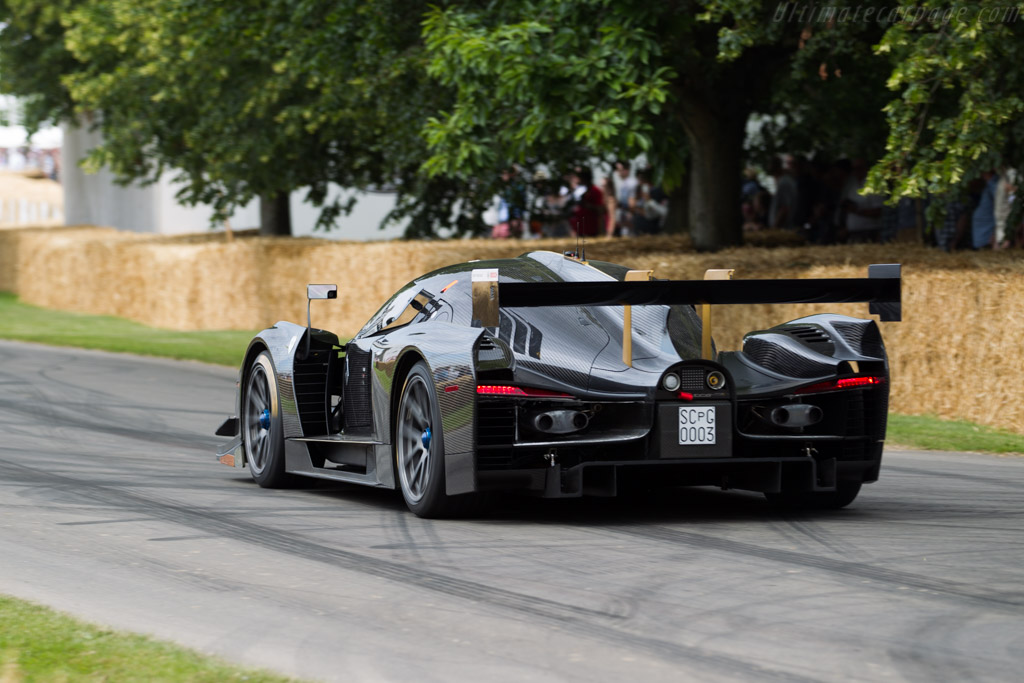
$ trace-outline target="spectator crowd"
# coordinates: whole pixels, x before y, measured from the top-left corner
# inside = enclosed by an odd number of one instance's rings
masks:
[[[747,168],[741,191],[741,206],[745,232],[771,228],[802,232],[809,243],[821,244],[876,242],[907,242],[933,245],[948,251],[959,249],[999,249],[1024,247],[1024,227],[1019,220],[1010,220],[1017,187],[1014,171],[1005,168],[989,171],[946,196],[921,199],[901,198],[894,203],[877,194],[862,194],[869,165],[863,158],[843,159],[833,162],[809,160],[792,154],[772,160],[764,184],[755,168]]]
[[[58,179],[60,163],[60,149],[40,149],[33,147],[15,146],[13,147],[0,147],[0,170],[5,170],[18,172],[31,171],[40,172],[47,177],[54,180]]]
[[[514,168],[508,168],[501,174],[502,190],[484,216],[485,222],[491,226],[491,236],[496,239],[515,238],[620,236],[657,234],[661,232],[668,209],[668,198],[664,191],[654,183],[651,169],[639,168],[634,176],[631,163],[624,160],[615,163],[614,173],[604,178],[597,184],[592,170],[585,166],[577,166],[560,178],[552,178],[546,171],[540,170],[528,181]]]
[[[773,158],[764,172],[750,166],[744,173],[739,207],[745,232],[773,229],[799,232],[808,243],[825,245],[848,243],[925,243],[946,250],[1024,248],[1024,224],[1012,214],[1017,190],[1015,173],[1009,168],[993,169],[945,196],[921,199],[901,198],[894,203],[876,194],[863,194],[869,165],[862,157],[829,161],[787,155]],[[650,168],[634,169],[629,160],[616,161],[613,172],[596,183],[592,170],[582,165],[555,179],[542,169],[529,178],[512,166],[502,173],[502,190],[484,216],[494,238],[576,237],[654,235],[663,231],[668,209],[668,196],[655,182]]]

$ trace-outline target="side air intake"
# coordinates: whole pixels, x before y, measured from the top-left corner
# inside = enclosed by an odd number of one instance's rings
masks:
[[[346,381],[344,395],[344,419],[346,432],[364,432],[370,429],[372,425],[372,412],[370,392],[370,372],[371,354],[350,344],[346,356]]]

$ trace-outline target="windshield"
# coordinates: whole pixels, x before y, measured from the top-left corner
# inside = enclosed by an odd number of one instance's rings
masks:
[[[419,290],[417,283],[410,283],[391,297],[370,319],[357,336],[364,336],[376,333],[396,319],[408,306]]]

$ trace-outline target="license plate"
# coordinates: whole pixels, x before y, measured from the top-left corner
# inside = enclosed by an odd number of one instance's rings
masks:
[[[716,406],[687,406],[679,408],[679,421],[678,428],[680,445],[714,445],[716,441]]]

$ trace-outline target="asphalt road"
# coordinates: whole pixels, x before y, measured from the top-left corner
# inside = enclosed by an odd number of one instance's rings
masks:
[[[315,679],[352,681],[549,680],[823,680],[918,681],[1019,680],[1024,662],[1024,460],[983,455],[888,452],[880,483],[868,486],[848,510],[813,514],[775,513],[758,495],[698,489],[671,490],[646,500],[580,501],[502,500],[486,518],[464,521],[424,521],[411,516],[392,492],[312,483],[306,490],[260,490],[244,472],[216,464],[213,431],[232,407],[235,371],[196,364],[0,342],[0,592],[27,598],[112,626],[147,633],[243,663]]]

